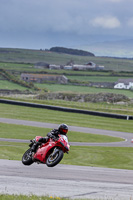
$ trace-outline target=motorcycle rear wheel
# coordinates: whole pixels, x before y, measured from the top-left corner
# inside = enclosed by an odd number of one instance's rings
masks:
[[[31,148],[29,149],[23,154],[22,159],[22,163],[25,165],[30,165],[34,162],[32,158],[32,153]]]
[[[49,167],[54,167],[56,165],[62,160],[64,153],[61,149],[58,149],[58,150],[54,156],[53,158],[52,154],[54,153],[51,153],[48,157],[46,161],[46,165]]]

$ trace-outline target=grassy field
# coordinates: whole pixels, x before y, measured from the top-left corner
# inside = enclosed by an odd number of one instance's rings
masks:
[[[9,105],[1,103],[0,106],[0,117],[7,118],[19,119],[42,122],[57,123],[55,124],[67,123],[68,125],[72,125],[84,127],[97,128],[101,129],[119,131],[128,132],[132,132],[133,130],[133,125],[132,120],[113,119],[113,118],[100,117],[82,114],[70,113],[68,112],[56,111],[45,109],[32,108],[28,107],[21,106]]]
[[[40,104],[50,105],[54,106],[58,106],[70,108],[82,109],[85,110],[101,112],[109,113],[113,113],[127,115],[133,115],[133,108],[132,104],[128,103],[122,104],[106,103],[100,102],[102,103],[98,103],[82,102],[69,101],[61,100],[39,100],[33,96],[31,95],[12,95],[12,97],[10,97],[6,96],[0,98],[3,99],[13,100],[17,101],[26,102]]]
[[[71,80],[85,81],[88,82],[117,82],[119,78],[120,79],[125,79],[125,76],[121,77],[123,76],[117,77],[119,76],[101,76],[103,75],[99,76],[68,76],[67,74],[67,78]],[[127,78],[133,78],[131,77],[133,76],[129,77]]]
[[[47,88],[49,91],[54,92],[63,92],[78,93],[82,94],[83,93],[107,93],[122,94],[127,96],[131,98],[133,98],[133,92],[129,90],[123,90],[113,89],[99,88],[84,86],[79,86],[69,85],[53,84],[41,84],[37,83],[34,85],[42,89]]]
[[[71,147],[71,153],[72,159],[70,162],[70,157],[66,155],[64,160],[62,161],[65,165],[66,163],[69,164],[87,166],[103,167],[108,168],[127,169],[133,170],[133,150],[132,148],[118,147]],[[86,156],[83,156],[84,155]]]
[[[27,88],[19,85],[15,83],[5,80],[0,80],[0,89],[14,90],[21,90],[22,91],[27,89]]]
[[[32,64],[21,63],[17,63],[13,62],[15,63],[11,62],[0,62],[0,68],[2,68],[6,70],[12,70],[19,71],[30,70],[28,71],[33,70],[34,70],[34,65]]]
[[[46,89],[50,92],[62,92],[77,93],[79,94],[86,93],[90,94],[88,93],[108,93],[121,94],[125,95],[130,98],[133,98],[133,92],[130,90],[116,89],[100,88],[84,86],[69,85],[57,84],[43,84],[35,83],[34,85],[41,89]],[[14,83],[6,80],[0,80],[0,89],[6,89],[13,90],[15,89],[22,90],[22,91],[27,89],[27,88]],[[101,79],[102,81],[102,76],[99,80]],[[93,77],[90,78],[93,79]],[[87,77],[86,81],[88,79]]]
[[[35,127],[27,126],[18,125],[10,124],[0,123],[0,131],[1,129],[0,137],[3,138],[21,139],[25,139],[29,140],[34,138],[37,135],[43,136],[43,137],[52,129],[44,128]],[[100,135],[94,134],[83,133],[76,131],[78,132],[75,132],[69,131],[69,142],[91,142],[89,143],[98,142],[98,143],[105,142],[113,142],[124,141],[124,140],[120,138]]]

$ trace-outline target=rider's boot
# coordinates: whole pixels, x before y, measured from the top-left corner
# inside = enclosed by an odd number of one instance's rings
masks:
[[[45,138],[40,138],[38,142],[34,143],[32,147],[31,148],[32,152],[36,152],[37,148],[40,144],[45,143],[48,141],[48,137],[43,137]]]
[[[31,148],[32,152],[36,152],[37,148],[38,147],[40,143],[38,142],[36,142],[36,144],[35,142]]]

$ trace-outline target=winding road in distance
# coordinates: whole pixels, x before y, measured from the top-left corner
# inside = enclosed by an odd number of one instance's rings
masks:
[[[0,193],[17,194],[27,194],[46,195],[59,197],[72,198],[79,198],[102,199],[128,200],[133,198],[133,171],[131,170],[114,169],[106,168],[91,167],[68,165],[63,165],[59,164],[53,168],[49,168],[45,165],[41,164],[39,165],[35,163],[30,166],[24,166],[20,161],[4,160],[0,159]],[[106,135],[125,138],[125,142],[107,143],[71,143],[71,145],[102,146],[106,146],[133,147],[131,140],[133,136],[133,133],[128,133],[95,129],[89,128],[70,126],[69,129],[71,131],[75,131],[89,133]],[[0,122],[12,124],[18,124],[32,126],[50,128],[57,128],[57,124],[44,123],[21,120],[12,119],[0,118]],[[29,142],[26,140],[15,140],[18,142]],[[8,139],[0,138],[0,141],[5,141]],[[16,141],[14,140],[9,140],[10,141]]]

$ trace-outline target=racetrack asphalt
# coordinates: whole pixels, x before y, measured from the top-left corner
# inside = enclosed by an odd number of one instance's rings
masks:
[[[77,198],[82,199],[109,200],[129,200],[133,198],[133,175],[132,170],[113,169],[105,168],[91,167],[68,165],[64,165],[60,164],[52,168],[48,168],[47,166],[42,164],[38,165],[35,163],[30,166],[24,166],[21,161],[5,160],[0,160],[0,194],[18,194],[29,195],[34,194],[40,196],[45,195],[43,196],[61,197],[74,199]]]

